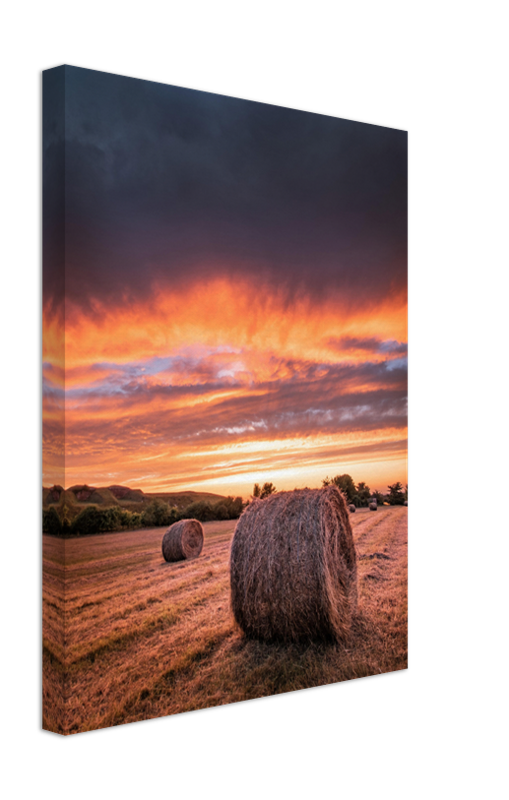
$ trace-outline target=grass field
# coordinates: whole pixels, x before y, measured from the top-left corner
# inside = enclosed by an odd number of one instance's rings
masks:
[[[69,734],[407,668],[407,509],[403,507],[382,507],[376,513],[360,508],[351,518],[358,559],[359,585],[359,606],[350,641],[345,645],[270,645],[246,640],[233,620],[229,602],[229,548],[236,521],[206,523],[203,553],[198,560],[167,565],[161,554],[162,529],[116,533],[66,540],[43,536],[44,593],[43,602],[43,728]],[[62,625],[65,614],[65,649]],[[64,582],[64,547],[66,565]]]

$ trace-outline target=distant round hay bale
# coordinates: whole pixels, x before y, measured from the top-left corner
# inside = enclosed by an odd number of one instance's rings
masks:
[[[346,503],[338,488],[334,485],[327,488],[277,493],[263,500],[253,500],[241,516],[236,526],[231,548],[230,565],[231,604],[236,621],[247,636],[265,641],[344,640],[348,635],[353,614],[357,605],[357,559]]]
[[[377,503],[376,501],[374,502],[370,502],[369,506],[369,510],[373,511],[377,511]]]
[[[195,558],[200,555],[203,545],[204,537],[202,524],[196,519],[184,519],[173,524],[168,528],[163,537],[162,544],[162,552],[164,557],[167,562],[173,562],[182,560]]]
[[[355,513],[356,511],[356,506],[353,504],[349,504],[348,509],[350,513]]]

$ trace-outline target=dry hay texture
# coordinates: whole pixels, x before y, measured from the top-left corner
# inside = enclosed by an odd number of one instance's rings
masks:
[[[369,510],[373,511],[377,511],[377,503],[375,502],[371,502],[369,505]]]
[[[203,528],[200,522],[195,519],[184,519],[175,523],[168,528],[163,537],[162,544],[162,552],[164,557],[167,562],[172,562],[195,558],[199,556],[202,550],[204,538]]]
[[[349,504],[348,509],[350,513],[355,513],[356,511],[356,506],[353,504]]]
[[[297,641],[322,640],[343,641],[347,638],[357,603],[357,558],[346,503],[337,487],[331,486],[322,489],[277,493],[263,500],[253,500],[238,521],[232,542],[230,561],[231,604],[236,621],[247,636],[265,641]]]

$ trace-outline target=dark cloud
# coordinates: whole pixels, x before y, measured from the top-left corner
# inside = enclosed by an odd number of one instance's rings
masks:
[[[375,337],[362,338],[346,336],[338,338],[331,338],[327,340],[327,345],[334,350],[341,352],[347,352],[364,351],[368,353],[376,353],[388,356],[405,355],[408,348],[407,343],[401,343],[394,340],[382,340]]]
[[[47,315],[63,318],[63,312],[65,288],[65,112],[64,73],[62,68],[44,71],[43,88],[43,170],[42,179],[43,201],[43,302]]]
[[[319,293],[334,288],[355,299],[355,293],[369,287],[379,298],[388,292],[405,290],[406,282],[406,223],[407,137],[406,132],[65,66],[66,119],[66,294],[84,307],[92,296],[111,302],[130,301],[148,293],[154,280],[174,284],[221,271],[235,276],[253,270],[293,292]]]
[[[78,425],[66,422],[66,440],[70,453],[85,444],[88,452],[91,448],[100,454],[109,440],[118,450],[156,446],[163,443],[169,447],[176,446],[190,448],[238,442],[258,441],[260,436],[278,438],[311,437],[315,435],[404,429],[406,425],[406,398],[399,392],[378,393],[360,398],[351,397],[332,404],[330,409],[322,402],[319,407],[307,408],[300,403],[287,412],[277,408],[268,408],[261,414],[255,398],[245,397],[226,400],[208,410],[205,427],[200,427],[195,410],[183,408],[164,411],[147,409],[143,417],[129,415],[126,406],[122,406],[107,426],[84,414]]]

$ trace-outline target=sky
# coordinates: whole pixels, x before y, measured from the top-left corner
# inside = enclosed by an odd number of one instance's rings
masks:
[[[380,490],[407,475],[407,133],[402,131],[72,67],[61,67],[43,73],[43,484],[123,484],[148,491],[197,490],[248,497],[255,482],[273,481],[278,489],[321,485],[323,478],[346,472]]]

